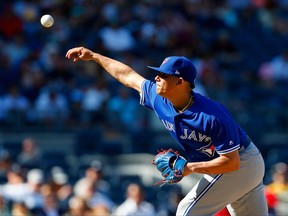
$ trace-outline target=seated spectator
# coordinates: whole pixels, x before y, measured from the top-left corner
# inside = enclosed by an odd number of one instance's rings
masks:
[[[28,57],[31,51],[29,48],[27,43],[26,42],[25,37],[21,34],[19,35],[17,35],[14,37],[2,47],[3,51],[9,58],[10,60],[10,66],[12,67],[16,67],[27,57]]]
[[[44,214],[42,215],[49,216],[60,216],[61,214],[59,207],[59,203],[56,195],[54,194],[50,194],[44,197],[44,203],[43,210],[42,210]]]
[[[97,160],[93,160],[90,164],[85,170],[85,172],[84,176],[79,179],[76,183],[80,182],[85,179],[89,179],[93,184],[96,190],[104,194],[109,195],[110,193],[110,184],[106,181],[103,178],[103,166],[101,162]]]
[[[117,21],[112,21],[108,25],[101,28],[99,32],[99,36],[102,41],[104,47],[109,51],[113,53],[114,52],[122,52],[132,50],[134,46],[135,42],[134,38],[129,30],[121,26],[119,22]]]
[[[69,110],[67,98],[64,95],[57,91],[53,90],[48,90],[50,91],[43,91],[37,98],[35,102],[35,105],[36,119],[40,121],[41,122],[49,124],[51,123],[55,123],[62,120],[66,120],[69,116]]]
[[[42,154],[39,148],[38,149],[38,144],[36,140],[30,137],[27,137],[23,139],[22,144],[22,149],[18,156],[17,157],[17,161],[21,166],[29,168],[34,168],[39,167],[41,166]]]
[[[153,205],[145,200],[145,196],[143,188],[138,184],[134,183],[130,183],[127,188],[126,193],[126,200],[116,208],[112,215],[117,216],[136,216],[134,215],[141,216],[147,216],[147,215],[151,216],[156,215],[155,209]]]
[[[61,213],[68,211],[69,207],[69,205],[68,203],[70,199],[73,195],[73,184],[72,186],[69,182],[69,175],[60,167],[56,167],[58,166],[51,168],[51,182],[49,183],[53,192],[53,194],[55,194],[58,200],[58,204],[59,210]]]
[[[85,200],[89,208],[94,208],[94,207],[99,205],[104,206],[111,212],[115,205],[111,198],[104,194],[96,190],[96,189],[92,180],[90,179],[82,179],[81,181],[77,182],[74,186],[74,194],[79,197],[80,197]]]
[[[27,180],[28,192],[25,198],[24,202],[25,204],[31,212],[35,213],[38,212],[43,209],[44,205],[44,198],[42,194],[41,193],[41,187],[44,182],[44,172],[40,169],[32,169],[28,171],[27,176]]]
[[[24,202],[27,197],[26,197],[29,192],[29,188],[26,183],[25,181],[23,172],[21,168],[18,164],[13,164],[7,173],[7,182],[2,185],[1,191],[4,198],[10,202],[24,203]]]
[[[12,110],[27,111],[30,105],[28,100],[22,95],[21,94],[18,87],[16,86],[12,86],[9,89],[9,91],[5,96],[4,95],[2,107],[3,105],[7,110],[8,111]]]
[[[97,121],[102,118],[102,116],[101,112],[110,95],[108,89],[104,80],[98,80],[93,83],[93,84],[89,85],[85,88],[83,92],[81,104],[82,114],[82,122],[84,123],[88,123],[88,124],[94,121]]]
[[[93,216],[91,208],[89,208],[85,200],[85,199],[82,198],[77,196],[73,196],[69,201],[69,210],[62,216]]]
[[[284,51],[286,52],[283,52],[279,55],[275,56],[271,61],[262,63],[260,66],[258,73],[259,77],[263,80],[271,80],[279,81],[288,80],[288,51]]]
[[[2,108],[2,109],[6,114],[6,118],[10,124],[21,123],[25,122],[25,116],[27,112],[30,107],[30,103],[26,97],[21,94],[18,87],[17,86],[13,86],[11,87],[10,87],[8,92],[7,94],[3,96],[1,104]]]
[[[129,131],[139,131],[141,128],[141,113],[139,110],[139,101],[131,94],[131,90],[125,87],[121,86],[118,91],[118,94],[110,99],[107,104],[107,108],[109,113],[108,120],[109,121],[114,125],[119,125],[119,127]]]
[[[276,215],[285,215],[288,211],[288,166],[286,163],[280,162],[276,164],[275,163],[272,175],[272,182],[267,185],[265,193],[266,193],[266,197],[268,202],[269,209],[271,213],[276,213]]]

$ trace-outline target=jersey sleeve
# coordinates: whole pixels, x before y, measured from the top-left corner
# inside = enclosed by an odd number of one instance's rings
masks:
[[[148,80],[145,80],[142,84],[141,88],[140,101],[140,105],[144,106],[152,110],[154,109],[153,104],[154,99],[155,101],[156,93],[156,88],[155,83],[152,82]]]
[[[240,140],[238,132],[238,128],[234,125],[236,124],[230,124],[229,121],[222,120],[220,124],[219,121],[216,121],[216,127],[218,127],[219,131],[218,136],[213,140],[214,146],[215,144],[215,149],[218,154],[224,154],[232,152],[239,149],[240,147]]]

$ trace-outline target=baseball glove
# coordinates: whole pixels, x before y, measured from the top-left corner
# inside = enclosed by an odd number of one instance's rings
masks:
[[[174,149],[163,150],[163,148],[160,152],[159,150],[158,153],[154,158],[152,161],[152,164],[156,165],[158,170],[158,172],[159,170],[164,178],[164,179],[159,182],[158,182],[154,185],[159,185],[160,183],[160,187],[167,183],[171,184],[172,183],[178,183],[183,177],[183,172],[184,168],[187,163],[186,159],[180,155],[177,151],[172,150]]]

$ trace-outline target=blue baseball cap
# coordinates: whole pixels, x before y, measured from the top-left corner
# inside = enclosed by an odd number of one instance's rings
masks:
[[[195,82],[197,72],[195,67],[193,63],[190,60],[183,56],[169,56],[171,57],[166,57],[160,66],[161,67],[156,67],[148,66],[148,68],[153,69],[153,70],[167,74],[173,75],[179,77],[181,77],[186,81],[193,83]]]

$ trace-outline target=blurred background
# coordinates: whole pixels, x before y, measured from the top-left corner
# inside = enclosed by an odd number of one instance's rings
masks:
[[[198,69],[196,91],[224,104],[262,152],[266,162],[266,173],[264,182],[267,187],[266,193],[271,215],[287,215],[288,209],[287,158],[288,146],[288,96],[288,0],[143,0],[139,1],[127,0],[11,0],[0,2],[0,193],[0,215],[59,215],[126,215],[117,207],[131,196],[140,200],[146,210],[138,215],[174,215],[177,203],[193,184],[195,176],[184,179],[180,184],[159,188],[152,185],[161,177],[150,163],[157,149],[170,147],[178,149],[174,142],[155,117],[154,113],[140,106],[137,93],[121,85],[93,62],[73,62],[64,58],[68,49],[77,46],[84,46],[92,50],[124,62],[146,78],[153,79],[155,75],[146,65],[159,66],[164,58],[171,55],[183,55],[192,60]],[[55,22],[51,28],[42,27],[39,20],[43,14],[52,14]]]

